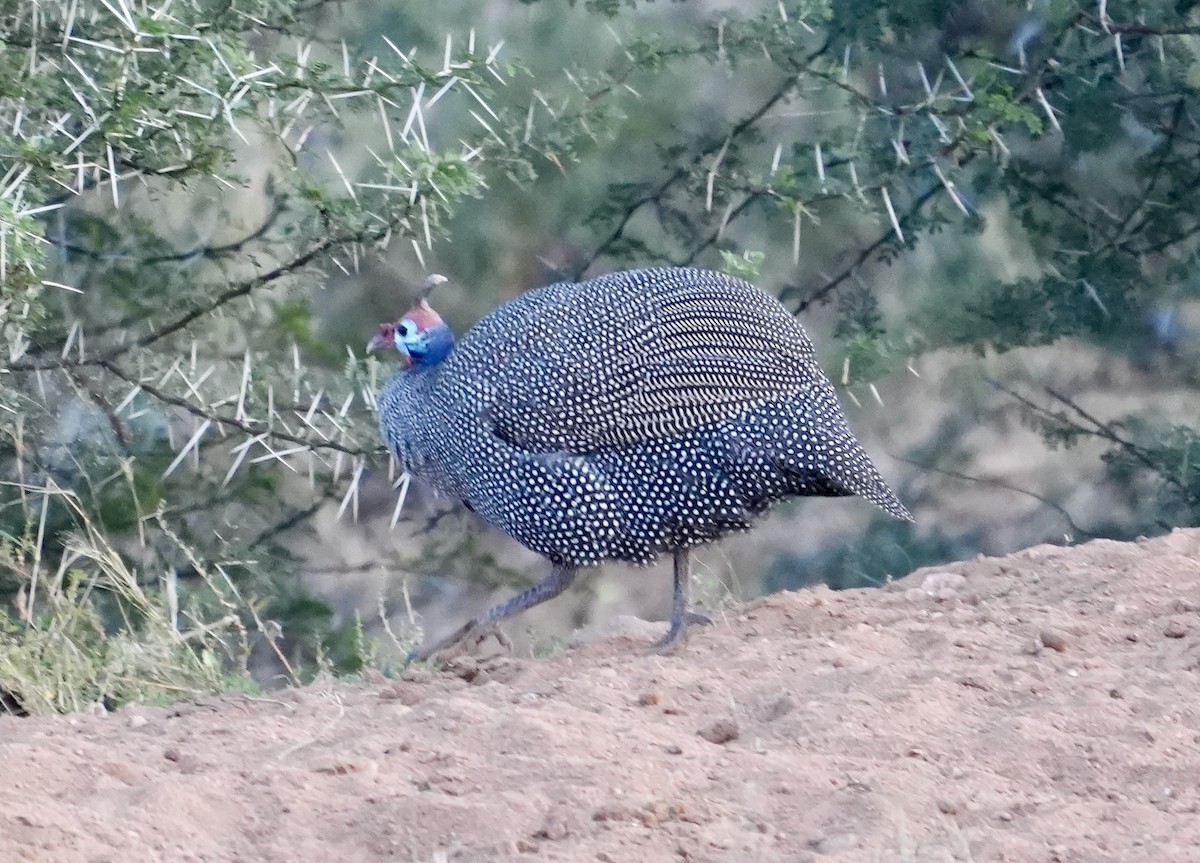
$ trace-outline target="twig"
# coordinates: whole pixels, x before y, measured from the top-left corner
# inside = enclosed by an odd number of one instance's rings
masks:
[[[1116,433],[1110,425],[1103,422],[1093,416],[1068,397],[1048,386],[1043,388],[1047,394],[1072,410],[1085,420],[1094,426],[1094,430],[1082,429],[1090,434],[1115,444],[1152,472],[1161,477],[1163,481],[1177,489],[1189,504],[1194,503],[1197,498],[1184,483],[1164,470],[1163,466],[1148,456],[1143,449]]]
[[[83,366],[103,366],[137,348],[146,347],[184,329],[198,319],[210,314],[225,305],[304,267],[329,250],[339,246],[380,240],[399,224],[400,219],[393,219],[383,226],[365,234],[346,236],[327,237],[293,259],[267,272],[238,282],[200,306],[195,307],[166,324],[154,329],[128,344],[117,346],[95,355],[72,359],[62,358],[39,360],[19,360],[9,365],[10,371],[21,372]]]
[[[999,479],[974,476],[943,468],[917,462],[902,456],[892,456],[897,460],[922,470],[977,484],[1005,489],[1030,497],[1057,512],[1064,520],[1073,532],[1089,539],[1099,538],[1101,534],[1081,528],[1062,505],[1036,492],[1011,484]]]
[[[132,454],[129,447],[129,437],[124,425],[107,399],[95,389],[91,382],[85,379],[78,369],[66,369],[67,375],[75,384],[106,416],[123,454],[128,457]]]
[[[96,364],[111,374],[129,384],[140,387],[141,391],[162,402],[178,407],[199,418],[236,428],[252,436],[256,436],[265,433],[276,439],[284,440],[304,446],[312,450],[329,449],[356,456],[369,456],[373,451],[360,448],[348,447],[334,441],[313,441],[285,432],[273,429],[265,422],[244,421],[226,414],[220,414],[206,410],[182,398],[170,394],[128,373],[108,359],[97,359]]]
[[[706,160],[723,148],[727,148],[750,129],[780,102],[787,98],[800,83],[800,74],[793,74],[753,111],[735,124],[725,137],[714,140],[694,154],[687,166],[678,168],[652,191],[627,204],[621,218],[612,232],[600,242],[575,270],[574,278],[578,279],[621,237],[632,218],[646,205],[660,201],[675,184],[688,177]],[[828,49],[829,40],[808,55],[801,67],[807,66]]]
[[[835,292],[842,283],[852,278],[853,274],[882,247],[895,241],[896,234],[890,223],[888,229],[880,234],[878,238],[861,250],[854,260],[829,280],[826,284],[803,299],[794,309],[794,313],[799,314],[815,304],[827,301],[831,294]],[[929,200],[945,191],[945,186],[936,183],[916,198],[898,222],[902,226],[908,223]],[[782,293],[786,296],[791,293],[797,293],[800,289],[795,286],[785,286]],[[965,164],[973,156],[969,154],[961,160]]]

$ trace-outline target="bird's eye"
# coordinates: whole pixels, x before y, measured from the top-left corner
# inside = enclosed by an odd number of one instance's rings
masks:
[[[417,332],[417,327],[415,323],[408,319],[404,319],[397,324],[397,332],[403,337],[409,337],[414,336]]]

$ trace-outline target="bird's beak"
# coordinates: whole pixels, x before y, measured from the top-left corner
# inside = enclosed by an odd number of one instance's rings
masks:
[[[372,353],[383,348],[388,347],[387,341],[381,333],[377,333],[368,341],[366,348],[367,353]]]
[[[378,351],[394,350],[400,354],[401,360],[404,365],[411,365],[412,359],[410,355],[403,345],[397,343],[393,338],[389,338],[384,332],[379,332],[374,335],[366,346],[368,354]]]

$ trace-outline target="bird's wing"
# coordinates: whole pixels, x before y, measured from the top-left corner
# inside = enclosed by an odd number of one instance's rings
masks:
[[[572,285],[556,285],[509,303],[464,339],[464,358],[489,364],[488,422],[497,436],[527,451],[589,453],[677,435],[707,423],[723,420],[770,400],[799,395],[824,378],[815,365],[812,345],[798,322],[772,298],[741,281],[705,271],[662,270],[613,276]]]

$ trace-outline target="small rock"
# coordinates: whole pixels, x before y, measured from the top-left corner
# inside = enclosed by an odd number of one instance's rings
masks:
[[[956,815],[959,811],[959,806],[955,802],[944,799],[939,799],[937,802],[937,807],[942,814],[951,815]]]
[[[723,718],[698,731],[698,735],[707,741],[716,745],[722,745],[737,739],[740,733],[737,722],[730,718]]]
[[[599,823],[608,822],[613,822],[627,820],[631,817],[629,810],[623,807],[615,805],[606,805],[594,811],[592,816],[592,820]]]
[[[182,759],[182,754],[180,750],[174,747],[170,747],[164,750],[163,755],[167,760],[174,762],[178,762]]]
[[[1163,632],[1166,637],[1171,638],[1183,638],[1187,633],[1187,626],[1183,621],[1177,618],[1173,618],[1166,623]]]
[[[421,683],[429,683],[432,679],[433,675],[428,669],[415,665],[409,665],[399,675],[400,679],[408,682]]]
[[[774,721],[784,716],[789,713],[795,708],[795,704],[790,697],[784,695],[766,707],[763,713],[763,717],[764,721]]]
[[[820,837],[809,841],[807,846],[819,855],[828,855],[837,854],[857,848],[859,843],[857,837],[852,834],[846,833]]]
[[[442,670],[467,682],[472,682],[480,673],[479,663],[475,658],[468,656],[459,656],[451,659],[445,663]]]
[[[342,776],[358,773],[373,775],[378,772],[378,764],[371,760],[365,760],[361,762],[332,762],[313,768],[315,772],[327,775]]]
[[[683,807],[677,804],[668,804],[661,801],[655,801],[644,806],[634,814],[634,817],[646,827],[657,827],[669,821],[677,821],[682,819],[686,813]]]
[[[966,578],[961,574],[943,571],[931,573],[923,579],[921,589],[926,593],[939,599],[951,598],[966,585]]]
[[[148,724],[148,719],[144,716],[140,714],[134,714],[128,718],[128,728],[135,729],[143,727]]]
[[[1061,653],[1066,651],[1068,647],[1068,642],[1065,636],[1061,633],[1057,631],[1048,629],[1042,631],[1039,636],[1041,643],[1046,647]]]
[[[654,690],[654,692],[645,692],[638,696],[637,703],[640,706],[655,706],[660,704],[662,700],[662,694]]]
[[[387,701],[395,701],[406,706],[414,706],[422,700],[422,696],[416,687],[402,682],[389,683],[379,693],[379,699]]]
[[[582,816],[576,807],[566,804],[555,805],[546,815],[541,828],[534,834],[534,838],[556,841],[561,841],[575,835],[579,835],[582,827]]]
[[[665,750],[667,754],[676,755],[680,755],[684,752],[681,746],[675,745],[668,745]]]

